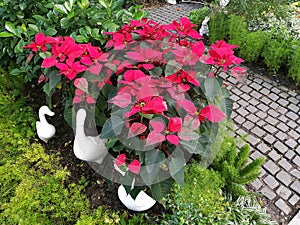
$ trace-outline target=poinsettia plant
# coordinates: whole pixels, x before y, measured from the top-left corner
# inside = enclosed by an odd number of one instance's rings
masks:
[[[237,65],[244,61],[235,56],[233,49],[239,47],[225,43],[222,39],[211,45],[209,49],[204,46],[201,35],[194,29],[194,25],[186,18],[181,18],[180,21],[165,25],[146,19],[134,21],[124,25],[119,31],[105,33],[109,37],[104,50],[89,44],[78,44],[70,37],[48,37],[42,34],[37,35],[34,42],[25,47],[37,52],[43,57],[42,67],[46,71],[41,77],[40,82],[45,82],[44,89],[49,96],[58,88],[63,88],[71,97],[73,105],[66,105],[66,111],[81,108],[87,109],[94,119],[91,123],[100,128],[101,132],[100,138],[107,139],[106,145],[110,150],[110,157],[107,157],[106,164],[112,165],[115,171],[107,177],[124,185],[127,191],[134,197],[142,187],[148,186],[156,200],[160,200],[169,190],[174,181],[184,186],[183,168],[193,154],[198,154],[205,159],[211,152],[211,146],[218,134],[218,130],[230,116],[232,108],[232,102],[220,76],[220,73],[227,73],[239,79],[246,75],[245,69]]]

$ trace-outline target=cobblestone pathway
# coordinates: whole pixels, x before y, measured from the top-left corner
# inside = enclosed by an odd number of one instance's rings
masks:
[[[263,167],[261,175],[252,185],[255,191],[262,194],[264,196],[266,207],[272,215],[276,215],[273,219],[282,224],[287,224],[300,209],[300,96],[294,91],[282,86],[266,77],[258,74],[250,74],[246,85],[241,84],[237,84],[234,78],[222,77],[228,82],[234,104],[234,111],[232,115],[235,125],[235,132],[240,135],[249,134],[247,139],[251,146],[251,160],[261,156],[265,156],[266,162]],[[156,9],[151,10],[150,18],[158,22],[169,23],[183,16],[188,16],[190,11],[201,6],[198,4],[186,4],[171,5]]]

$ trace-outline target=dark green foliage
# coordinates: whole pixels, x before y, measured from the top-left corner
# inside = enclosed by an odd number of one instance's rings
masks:
[[[40,75],[40,64],[36,62],[39,58],[38,55],[34,58],[35,63],[26,63],[28,52],[22,48],[32,41],[37,33],[42,32],[46,35],[51,36],[71,36],[79,43],[85,43],[90,42],[95,45],[102,46],[105,42],[107,36],[102,33],[105,31],[116,31],[125,23],[132,19],[140,19],[149,15],[141,10],[141,6],[133,6],[127,9],[122,9],[122,0],[101,0],[97,1],[81,0],[71,0],[65,1],[61,0],[25,1],[14,0],[12,1],[4,0],[0,2],[0,19],[2,17],[0,31],[0,49],[3,49],[0,53],[0,67],[7,69],[15,76],[22,75],[25,81],[29,81]]]
[[[295,80],[297,84],[300,84],[300,52],[300,46],[298,46],[292,51],[292,55],[289,61],[289,73],[291,77]]]
[[[226,41],[228,38],[228,15],[222,12],[221,12],[211,15],[211,17],[209,23],[209,31],[210,29],[209,35],[209,39],[210,43],[214,43],[217,40],[225,39]]]
[[[249,32],[248,33],[247,25],[246,21],[244,17],[236,16],[238,15],[231,14],[228,19],[228,29],[229,39],[229,43],[232,44],[240,46],[244,43],[243,37],[247,36]]]
[[[205,17],[209,16],[211,12],[211,10],[206,6],[203,7],[199,9],[194,10],[189,13],[189,17],[192,23],[195,24],[200,25],[196,28],[199,28],[201,24]]]
[[[223,143],[220,151],[212,164],[212,168],[220,173],[225,182],[225,190],[229,191],[235,199],[240,195],[247,195],[247,192],[242,185],[248,184],[253,181],[259,176],[260,172],[260,168],[263,164],[265,160],[261,157],[254,160],[251,163],[247,164],[250,152],[250,145],[248,144],[244,145],[239,151],[237,150],[236,143],[234,138],[226,138]]]

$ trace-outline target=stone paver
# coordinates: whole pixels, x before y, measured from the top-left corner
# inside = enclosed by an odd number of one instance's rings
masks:
[[[251,146],[251,158],[253,159],[262,155],[266,158],[266,162],[263,166],[262,172],[258,179],[251,184],[257,192],[262,194],[269,200],[268,204],[272,204],[272,208],[276,207],[282,214],[288,217],[292,213],[296,214],[295,209],[300,208],[300,104],[300,94],[295,90],[291,90],[271,80],[265,75],[251,73],[246,84],[240,84],[232,77],[223,74],[222,77],[228,85],[228,89],[231,93],[231,97],[234,101],[234,110],[232,118],[235,124],[235,130],[238,135],[248,134],[248,141]],[[187,16],[192,9],[199,8],[200,4],[190,4],[185,3],[177,5],[172,5],[152,10],[150,18],[161,23],[169,23],[183,16]],[[300,211],[293,221],[289,225],[300,225]],[[288,225],[288,221],[284,224]]]

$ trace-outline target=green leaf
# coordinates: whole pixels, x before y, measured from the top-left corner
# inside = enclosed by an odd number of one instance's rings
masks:
[[[70,127],[74,127],[73,126],[75,123],[75,116],[76,118],[74,108],[72,106],[73,100],[74,99],[70,98],[68,99],[67,99],[65,108],[64,109],[64,118],[67,123]]]
[[[122,7],[123,1],[119,0],[115,1],[114,1],[111,7],[111,11],[118,11],[122,9]]]
[[[102,89],[103,97],[104,95],[105,99],[108,99],[109,98],[111,93],[115,91],[115,87],[113,85],[105,84]]]
[[[57,32],[57,30],[53,28],[49,27],[51,28],[46,29],[45,34],[47,36],[54,36]]]
[[[61,13],[68,14],[67,10],[66,9],[63,5],[57,4],[55,4],[54,7],[55,10]]]
[[[162,73],[162,69],[159,67],[154,67],[153,69],[149,71],[150,75],[154,77],[159,77]]]
[[[180,143],[189,153],[194,154],[198,154],[200,153],[198,147],[197,149],[198,140],[194,140],[190,141],[181,140]]]
[[[174,180],[183,188],[184,186],[184,172],[185,160],[182,158],[174,158],[174,157],[170,160],[169,165],[169,167],[170,173]]]
[[[83,9],[84,10],[85,10],[89,7],[90,3],[88,0],[83,0],[80,2],[78,2],[79,7]]]
[[[175,73],[181,69],[180,63],[179,65],[175,60],[169,60],[166,66],[165,72],[165,76],[168,76]]]
[[[146,169],[149,174],[151,179],[150,182],[153,182],[155,179],[158,172],[160,168],[164,163],[166,158],[164,153],[161,151],[157,149],[154,149],[146,151],[145,158],[145,163]]]
[[[103,126],[102,131],[100,135],[100,138],[105,139],[107,139],[115,136],[120,134],[124,125],[124,121],[121,117],[113,115],[111,118],[107,119]]]
[[[15,25],[12,23],[7,21],[6,23],[5,21],[5,26],[6,30],[7,30],[12,33],[15,34],[16,34]]]
[[[25,72],[19,69],[12,69],[14,70],[10,71],[10,74],[16,76],[20,75],[21,74]]]
[[[13,37],[14,35],[14,34],[7,32],[0,32],[0,38],[2,38]]]
[[[48,20],[46,18],[40,15],[33,15],[32,17],[37,20],[42,21]]]
[[[158,183],[156,183],[150,186],[151,192],[153,196],[153,198],[157,201],[159,201],[170,192],[170,189],[172,185],[173,181],[172,177],[162,181]]]
[[[75,42],[82,43],[87,43],[89,40],[89,38],[82,35],[77,35],[75,40],[77,41]]]
[[[49,78],[49,82],[44,85],[43,89],[44,91],[47,95],[49,97],[51,96],[52,92],[57,85],[58,85],[61,80],[61,76],[59,74],[57,70],[51,70],[48,76]]]
[[[67,29],[70,25],[70,19],[65,17],[66,18],[62,18],[60,21],[60,24],[62,29]]]
[[[39,28],[35,25],[33,24],[29,24],[28,27],[34,31],[38,33],[39,32]]]
[[[226,114],[227,118],[230,118],[231,116],[232,111],[233,107],[233,100],[229,98],[222,98],[219,103],[220,108],[222,111],[223,112]]]
[[[24,45],[24,41],[22,38],[15,47],[14,50],[15,53],[19,53],[23,52],[23,47],[25,44]]]
[[[98,0],[100,4],[101,5],[105,8],[108,8],[108,6],[106,2],[107,1],[102,0]]]
[[[204,84],[206,94],[209,100],[212,102],[217,95],[221,90],[221,86],[219,82],[215,77],[210,77],[212,78],[206,78]]]

